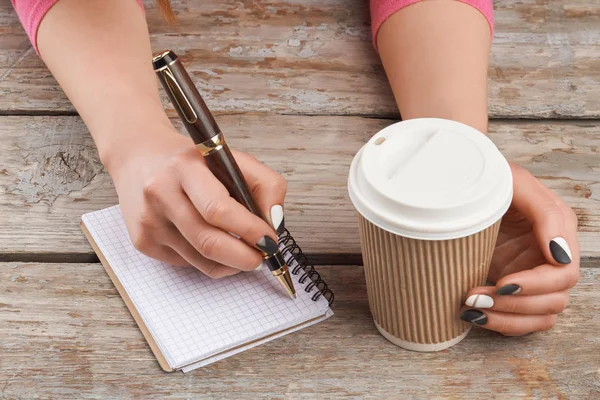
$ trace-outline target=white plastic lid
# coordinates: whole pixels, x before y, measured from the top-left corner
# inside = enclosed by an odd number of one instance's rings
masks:
[[[351,200],[359,213],[374,224],[395,234],[418,239],[441,240],[463,237],[485,229],[500,219],[509,207],[512,200],[512,174],[507,161],[489,138],[475,129],[461,123],[442,119],[424,118],[399,122],[385,128],[370,139],[355,156],[350,169],[348,188]]]

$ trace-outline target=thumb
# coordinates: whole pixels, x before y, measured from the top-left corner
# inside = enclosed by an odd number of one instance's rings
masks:
[[[283,232],[285,225],[283,211],[283,206],[288,184],[282,176],[253,157],[245,153],[233,151],[233,154],[240,167],[247,182],[250,190],[257,204],[267,219],[269,224],[279,233]]]
[[[570,264],[573,258],[569,241],[576,241],[576,222],[573,223],[574,213],[562,199],[548,189],[524,168],[511,163],[513,178],[514,192],[512,206],[526,217],[532,224],[539,246],[548,262],[555,265]]]

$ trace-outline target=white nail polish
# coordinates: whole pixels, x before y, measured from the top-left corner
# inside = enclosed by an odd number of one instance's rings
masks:
[[[470,296],[465,302],[466,305],[470,307],[480,308],[484,309],[493,307],[494,303],[494,301],[492,297],[486,295],[480,294],[477,294]]]
[[[283,228],[284,222],[284,218],[283,209],[281,205],[273,205],[270,211],[271,217],[271,221],[273,225],[273,226],[279,233]]]
[[[261,237],[257,243],[257,245],[262,247],[266,246],[266,240],[265,238],[267,237]]]

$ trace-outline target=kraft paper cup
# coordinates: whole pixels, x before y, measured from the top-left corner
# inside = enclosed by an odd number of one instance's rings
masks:
[[[508,163],[493,143],[479,131],[454,121],[428,118],[399,122],[380,131],[358,152],[351,165],[348,186],[350,197],[358,213],[360,236],[370,308],[377,328],[386,339],[403,348],[418,351],[439,351],[458,343],[468,334],[471,325],[460,320],[460,310],[469,289],[485,283],[501,219],[512,201],[512,176]]]

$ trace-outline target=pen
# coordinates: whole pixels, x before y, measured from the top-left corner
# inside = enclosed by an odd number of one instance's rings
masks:
[[[231,196],[254,214],[267,221],[263,214],[252,197],[246,182],[225,140],[224,136],[195,86],[175,53],[169,50],[158,55],[153,58],[153,67],[159,79],[180,117],[185,127],[197,148],[204,158],[210,170],[226,188]],[[277,243],[267,236],[258,243],[264,260],[272,274],[281,283],[292,298],[297,297],[291,278],[288,267],[278,247]]]

